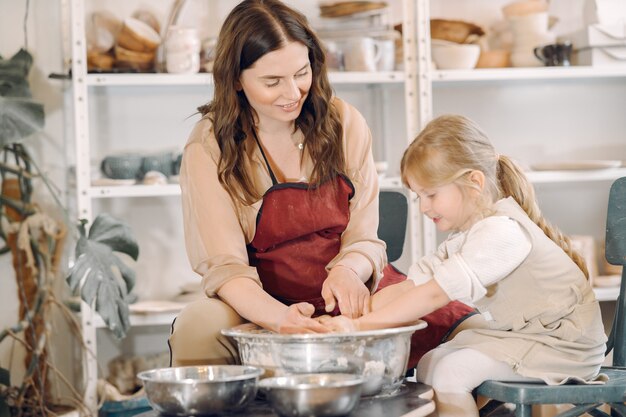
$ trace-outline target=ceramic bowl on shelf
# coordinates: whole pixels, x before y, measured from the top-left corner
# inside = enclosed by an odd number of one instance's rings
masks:
[[[118,180],[134,180],[140,177],[143,158],[141,155],[130,153],[124,153],[120,154],[109,155],[102,159],[100,166],[101,172],[108,178]]]
[[[432,59],[437,68],[442,70],[451,69],[473,69],[477,64],[480,54],[481,49],[479,45],[473,44],[457,44],[457,43],[433,39],[431,42],[431,49]]]
[[[127,50],[138,52],[151,52],[155,51],[162,41],[158,33],[148,24],[141,20],[132,17],[126,19],[123,23],[120,31],[117,37],[117,44]]]
[[[503,49],[497,50],[481,51],[478,61],[475,68],[502,68],[511,66],[510,53],[509,51]]]

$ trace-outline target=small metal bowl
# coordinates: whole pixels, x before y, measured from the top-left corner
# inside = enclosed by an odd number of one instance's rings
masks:
[[[261,368],[250,366],[219,365],[217,366],[197,366],[164,368],[145,371],[138,374],[138,378],[143,382],[148,400],[154,409],[165,414],[179,416],[192,416],[218,414],[223,412],[240,410],[246,407],[256,396],[259,378],[265,371]]]
[[[298,374],[262,379],[259,383],[259,389],[266,397],[271,407],[282,417],[308,417],[312,416],[319,417],[342,416],[349,414],[358,404],[361,394],[364,379],[361,375],[337,373],[319,373],[315,374]]]

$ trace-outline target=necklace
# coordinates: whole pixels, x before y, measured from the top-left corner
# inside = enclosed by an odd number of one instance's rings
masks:
[[[302,151],[304,147],[303,139],[304,140],[302,132],[298,129],[297,131],[293,133],[291,138],[298,150]]]
[[[301,130],[297,128],[297,130],[289,135],[291,141],[296,148],[301,152],[304,148],[304,136]],[[267,134],[271,136],[271,133],[266,132],[262,131],[264,130],[258,129],[258,132],[265,134],[263,135]]]

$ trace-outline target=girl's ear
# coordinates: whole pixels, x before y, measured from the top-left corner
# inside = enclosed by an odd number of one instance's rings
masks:
[[[484,190],[485,180],[485,176],[483,172],[479,170],[472,170],[469,176],[469,179],[477,188],[479,190],[482,192]]]
[[[238,92],[242,91],[242,85],[240,81],[238,79],[235,83],[235,90]]]

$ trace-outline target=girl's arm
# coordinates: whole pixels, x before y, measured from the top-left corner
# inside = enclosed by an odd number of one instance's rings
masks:
[[[375,293],[371,299],[371,311],[376,311],[393,302],[396,302],[401,296],[415,287],[415,283],[412,280],[409,279],[386,287]]]
[[[370,330],[403,326],[412,324],[424,316],[452,301],[434,279],[416,287],[409,281],[390,286],[380,291],[372,301],[372,312],[354,320],[356,330]]]
[[[334,317],[324,316],[316,318],[320,323],[332,331],[341,332],[351,332],[361,330],[372,330],[405,326],[413,324],[422,317],[448,304],[451,300],[434,279],[416,287],[412,281],[407,280],[387,287],[375,294],[372,298],[372,312],[364,315],[356,319],[352,319],[344,315]]]

